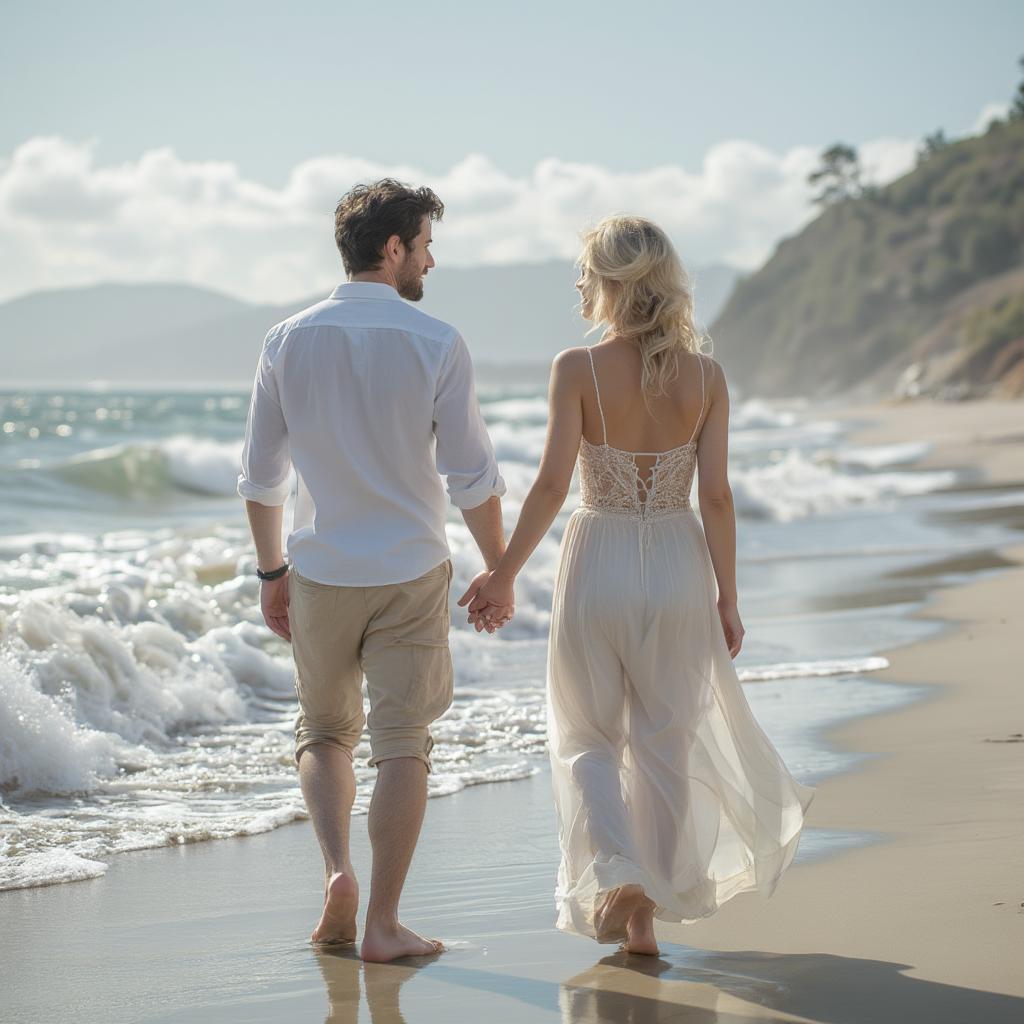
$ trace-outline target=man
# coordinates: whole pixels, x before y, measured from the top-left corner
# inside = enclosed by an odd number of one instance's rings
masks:
[[[364,729],[361,683],[365,674],[370,706],[368,725],[371,758],[379,771],[367,821],[372,850],[371,888],[361,949],[362,959],[379,962],[441,951],[441,945],[400,925],[397,906],[424,817],[431,747],[430,725],[451,703],[453,678],[448,642],[451,565],[444,527],[445,503],[440,472],[488,566],[473,582],[477,587],[504,551],[500,497],[505,491],[476,400],[469,352],[456,329],[409,306],[423,295],[423,279],[432,266],[431,225],[442,218],[443,205],[433,191],[384,180],[352,189],[336,206],[335,235],[348,278],[330,297],[274,327],[267,336],[257,369],[238,484],[256,544],[263,614],[270,629],[292,643],[300,711],[296,725],[296,755],[301,787],[326,864],[324,911],[311,937],[314,942],[354,942],[359,892],[349,853],[349,819],[355,791],[352,755]],[[282,517],[293,465],[298,486],[286,564],[281,551]],[[493,620],[474,623],[491,631],[512,614],[509,608]]]

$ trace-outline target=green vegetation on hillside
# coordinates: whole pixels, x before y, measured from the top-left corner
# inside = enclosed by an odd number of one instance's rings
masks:
[[[989,307],[976,310],[968,319],[966,327],[966,342],[963,355],[964,377],[986,383],[1001,382],[1003,391],[1009,394],[1024,394],[1024,290],[1016,295],[1005,297]]]
[[[926,390],[937,390],[950,384],[988,386],[996,383],[980,360],[960,358],[969,351],[985,351],[990,358],[1021,335],[1020,309],[1024,283],[1024,118],[996,121],[984,135],[950,143],[940,131],[925,140],[916,169],[887,187],[833,192],[821,215],[800,234],[781,243],[765,267],[739,284],[712,330],[719,356],[744,389],[775,395],[834,392],[860,385],[888,392],[911,363],[921,363]],[[817,183],[856,182],[856,152],[837,145],[823,155],[823,171],[834,165],[832,177],[820,176]],[[968,379],[950,378],[953,369]]]

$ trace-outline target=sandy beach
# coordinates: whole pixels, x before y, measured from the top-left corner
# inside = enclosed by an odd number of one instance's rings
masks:
[[[506,785],[480,786],[431,802],[405,905],[408,924],[447,939],[451,951],[430,962],[362,966],[349,949],[316,952],[304,941],[316,918],[316,889],[322,865],[308,823],[295,824],[261,836],[118,856],[102,879],[0,894],[0,1019],[27,1023],[68,1016],[80,1021],[438,1021],[677,1021],[738,1024],[780,1020],[888,1024],[993,1024],[1024,1020],[1024,698],[1020,693],[1024,600],[1023,544],[975,556],[967,583],[938,588],[926,571],[913,582],[932,590],[917,615],[944,627],[924,641],[883,652],[892,665],[873,679],[924,688],[924,696],[891,712],[847,720],[824,737],[831,745],[868,755],[856,770],[821,782],[808,822],[813,828],[863,833],[868,841],[827,857],[799,859],[770,901],[740,896],[708,922],[661,928],[662,957],[634,958],[554,931],[551,897],[557,851],[547,774]],[[853,442],[878,445],[913,438],[934,444],[920,465],[964,469],[976,486],[1005,490],[1009,501],[993,513],[1024,526],[1024,509],[1012,496],[1024,483],[1024,402],[869,406],[826,410],[860,425]],[[354,862],[365,879],[369,863],[364,823],[358,818],[354,828]]]

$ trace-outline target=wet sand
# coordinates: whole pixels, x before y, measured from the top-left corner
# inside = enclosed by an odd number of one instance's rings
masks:
[[[430,962],[362,966],[347,947],[317,953],[304,941],[316,920],[321,862],[307,822],[252,838],[118,856],[103,879],[0,894],[0,1019],[7,1021],[244,1021],[325,1020],[356,1023],[607,1021],[744,1024],[781,1020],[891,1024],[995,1024],[1024,1020],[1024,854],[1024,704],[1021,659],[1024,630],[1024,544],[951,571],[985,570],[965,585],[935,591],[919,615],[948,624],[928,640],[886,652],[892,667],[872,678],[928,687],[928,696],[892,712],[849,721],[827,734],[831,743],[870,755],[857,771],[821,782],[810,816],[813,828],[863,832],[874,840],[823,859],[797,862],[770,901],[742,895],[705,923],[662,928],[663,956],[653,961],[555,932],[551,896],[557,852],[548,777],[477,788],[431,802],[405,905],[407,924],[450,941],[451,950]],[[979,479],[1003,486],[1024,481],[1024,446],[1014,438],[1024,427],[1024,403],[941,405],[931,407],[877,407],[847,411],[865,424],[857,443],[935,439],[928,464],[969,466]],[[356,869],[368,876],[364,818],[353,828]],[[943,573],[909,580],[926,588]]]
[[[668,945],[661,959],[632,957],[553,930],[551,893],[557,857],[548,775],[542,772],[529,781],[474,788],[431,803],[405,904],[406,923],[449,940],[450,950],[436,959],[362,966],[349,946],[316,951],[305,941],[316,919],[316,888],[322,867],[309,824],[296,824],[259,837],[117,856],[104,879],[0,894],[0,982],[3,1020],[25,1024],[71,1018],[79,1022],[262,1022],[327,1020],[341,1024],[418,1022],[713,1021],[744,1023],[795,1019],[762,1007],[777,987],[773,980],[750,975],[744,962]],[[354,853],[357,871],[366,878],[368,865],[365,819],[356,819]]]

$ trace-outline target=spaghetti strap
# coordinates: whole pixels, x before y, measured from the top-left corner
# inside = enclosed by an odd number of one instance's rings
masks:
[[[590,362],[594,384],[598,409],[602,424],[603,438],[604,443],[606,446],[608,442],[606,424],[599,389],[595,366],[590,345],[586,349]]]
[[[692,444],[703,421],[706,401],[705,386],[704,359],[700,353],[695,353],[698,357],[700,368],[702,403],[698,418],[696,422],[688,444]]]

